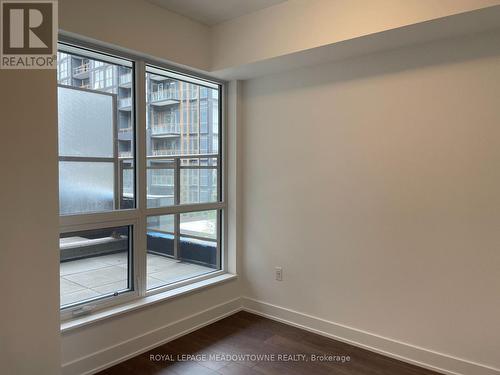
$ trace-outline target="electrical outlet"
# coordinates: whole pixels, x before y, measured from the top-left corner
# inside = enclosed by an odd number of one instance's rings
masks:
[[[275,279],[278,281],[282,281],[283,279],[283,272],[282,267],[276,267],[275,270]]]

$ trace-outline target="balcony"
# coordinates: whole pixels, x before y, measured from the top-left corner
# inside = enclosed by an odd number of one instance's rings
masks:
[[[118,129],[119,133],[128,133],[132,131],[133,130],[132,126],[129,125],[128,127],[120,128]]]
[[[61,305],[66,305],[86,299],[97,298],[113,292],[127,289],[127,253],[122,251],[105,255],[86,257],[87,258],[63,261],[60,265],[60,271]],[[147,261],[150,271],[147,275],[147,288],[150,289],[215,271],[213,267],[206,266],[174,259],[168,256],[153,254],[148,248]]]
[[[127,290],[129,286],[129,238],[127,234],[114,232],[98,235],[94,233],[84,233],[78,235],[60,238],[60,270],[61,304],[63,306],[89,299],[97,298]],[[147,288],[151,289],[215,271],[217,267],[217,242],[211,238],[199,239],[199,232],[191,233],[190,229],[203,228],[210,224],[203,219],[183,223],[180,230],[186,233],[178,237],[176,242],[174,233],[166,232],[155,226],[148,227],[147,236]]]
[[[156,138],[161,138],[176,137],[180,136],[180,124],[178,123],[161,123],[157,124],[153,124],[152,129],[151,127],[152,132],[152,136]]]
[[[132,73],[125,73],[127,74],[120,75],[119,78],[119,86],[122,87],[126,88],[130,88],[132,84]]]
[[[133,155],[132,151],[119,151],[119,156],[122,158],[132,158],[133,156]]]
[[[174,89],[168,89],[164,90],[156,91],[151,92],[150,97],[150,104],[156,106],[164,106],[171,105],[179,103],[179,97],[178,90]]]
[[[78,66],[73,69],[73,75],[76,76],[74,77],[79,79],[88,78],[89,76],[89,70],[90,66],[88,62]]]
[[[122,111],[131,111],[132,107],[132,98],[130,97],[126,98],[120,98],[118,101],[118,109]]]

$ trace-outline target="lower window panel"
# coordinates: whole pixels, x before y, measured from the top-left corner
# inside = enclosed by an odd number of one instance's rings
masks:
[[[119,227],[103,228],[73,232],[64,233],[60,235],[60,301],[61,309],[88,302],[92,300],[113,297],[133,289],[132,264],[132,226],[121,226]]]
[[[147,289],[149,290],[213,272],[220,269],[220,251],[218,237],[220,222],[220,211],[215,210],[168,215],[152,216],[148,217],[147,224]]]

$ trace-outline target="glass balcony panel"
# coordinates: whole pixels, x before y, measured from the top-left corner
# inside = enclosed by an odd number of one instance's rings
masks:
[[[109,211],[115,209],[114,170],[113,162],[64,162],[59,162],[59,209],[61,215]]]
[[[196,169],[191,168],[181,167],[180,174],[180,204],[192,204],[201,203],[218,202],[218,188],[217,169],[211,168],[196,167]]]
[[[58,122],[60,177],[60,211],[61,215],[105,211],[131,208],[135,207],[134,190],[135,186],[134,159],[133,81],[127,88],[118,87],[119,74],[132,76],[132,67],[89,58],[83,58],[77,54],[57,52],[61,60],[58,66],[58,82],[63,86],[58,86]],[[122,171],[123,163],[127,165],[126,171]],[[82,88],[93,88],[93,90],[82,90]],[[82,56],[87,52],[81,50]],[[124,108],[119,105],[129,106]]]
[[[219,269],[217,258],[219,250],[217,243],[217,234],[218,218],[219,211],[214,210],[209,211],[193,212],[180,214],[180,226],[179,247],[178,251],[180,259],[187,259],[192,262],[205,265],[214,269]]]
[[[113,119],[114,108],[113,105],[113,97],[109,95],[73,89],[66,87],[58,87],[59,139],[59,156],[112,157],[113,157],[114,126]]]
[[[217,237],[217,210],[209,210],[207,211],[193,212],[180,214],[180,235],[191,236],[215,241]]]
[[[189,215],[179,214],[152,216],[148,217],[147,222],[147,286],[148,290],[160,287],[212,272],[218,270],[217,261],[218,256],[217,235],[217,211],[207,211],[203,212],[196,212]],[[176,231],[176,219],[181,231]],[[196,238],[193,234],[198,235]]]
[[[174,205],[175,201],[175,167],[173,159],[155,159],[148,161],[147,174],[147,207],[150,208],[162,207]]]

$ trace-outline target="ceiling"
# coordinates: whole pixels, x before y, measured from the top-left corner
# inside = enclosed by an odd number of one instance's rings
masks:
[[[153,3],[169,10],[210,26],[250,13],[284,2],[285,0],[147,0]]]

